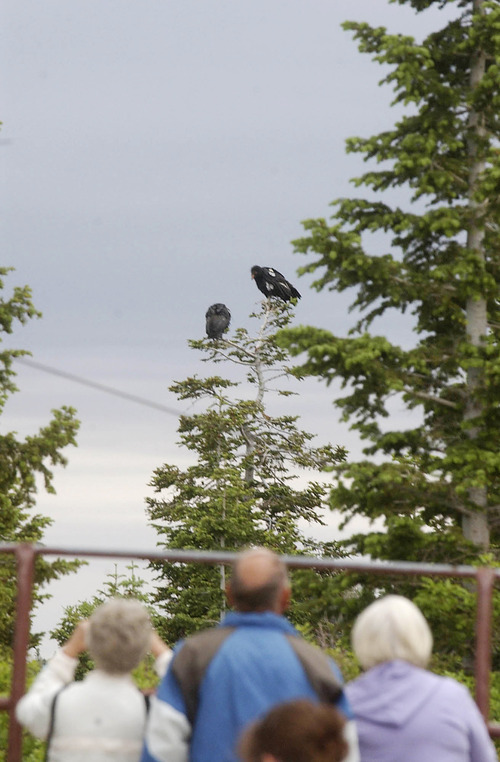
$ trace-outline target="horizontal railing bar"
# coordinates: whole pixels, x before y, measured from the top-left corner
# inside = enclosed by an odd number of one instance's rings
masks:
[[[439,576],[476,578],[479,567],[463,565],[439,564],[412,562],[374,561],[373,560],[344,558],[323,558],[283,555],[282,559],[289,568],[313,568],[319,570],[340,570],[364,573],[383,574],[434,575]],[[54,547],[39,545],[33,545],[34,552],[38,555],[52,555],[103,558],[134,558],[151,561],[162,561],[183,563],[232,564],[240,554],[236,552],[182,550],[170,549],[162,551],[115,550],[102,550],[74,547]],[[16,544],[0,544],[0,553],[15,553]],[[495,577],[500,578],[500,568],[494,568],[493,572]]]

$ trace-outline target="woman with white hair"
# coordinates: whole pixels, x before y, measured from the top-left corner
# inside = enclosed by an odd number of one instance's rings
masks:
[[[136,686],[130,674],[149,651],[156,657],[155,670],[162,676],[171,657],[171,651],[153,630],[146,608],[137,600],[116,598],[108,601],[97,608],[88,620],[80,622],[69,639],[39,674],[28,692],[17,704],[16,713],[18,721],[37,737],[48,741],[49,748],[46,758],[51,762],[137,762],[140,757],[147,716],[147,705],[144,697]],[[97,667],[81,681],[73,682],[79,654],[88,650]]]
[[[470,762],[496,762],[497,756],[482,716],[466,687],[451,678],[436,675],[426,669],[432,653],[432,635],[422,612],[406,597],[390,595],[375,601],[360,614],[354,625],[351,638],[354,652],[365,673],[346,686],[345,691],[353,711],[358,731],[361,762]]]

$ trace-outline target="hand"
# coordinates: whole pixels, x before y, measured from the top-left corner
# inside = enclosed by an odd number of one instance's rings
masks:
[[[62,649],[64,653],[73,658],[77,658],[79,654],[87,649],[87,637],[89,625],[88,620],[82,620],[77,625],[71,637],[67,640]]]
[[[155,630],[152,630],[150,646],[150,650],[154,657],[156,658],[165,652],[170,652],[171,650],[163,641]]]

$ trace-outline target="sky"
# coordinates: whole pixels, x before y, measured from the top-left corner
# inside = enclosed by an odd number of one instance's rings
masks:
[[[7,294],[14,285],[29,285],[43,318],[17,329],[4,346],[29,349],[35,362],[164,406],[164,412],[29,366],[16,364],[19,393],[11,398],[2,417],[3,427],[25,437],[47,423],[52,409],[67,405],[76,407],[81,424],[77,448],[67,448],[68,466],[55,471],[56,496],[40,493],[36,510],[54,519],[44,538],[47,546],[155,550],[156,535],[146,522],[145,499],[153,470],[165,462],[185,463],[187,455],[176,446],[177,415],[189,411],[168,389],[171,382],[208,371],[187,341],[204,336],[204,313],[212,302],[225,302],[232,312],[232,327],[252,327],[248,315],[258,307],[261,297],[249,275],[253,264],[278,268],[303,294],[293,321],[345,334],[352,323],[348,294],[316,293],[295,271],[307,261],[293,252],[292,240],[301,236],[303,219],[329,216],[332,199],[355,192],[349,180],[364,170],[360,157],[345,154],[345,139],[354,135],[368,136],[391,127],[399,113],[390,106],[392,92],[378,85],[384,73],[339,25],[346,19],[358,20],[421,38],[441,24],[444,10],[417,15],[409,8],[378,0],[46,0],[4,0],[1,10],[0,80],[3,97],[0,140],[2,265],[15,268],[6,281]],[[317,444],[328,441],[359,453],[359,444],[337,417],[330,390],[314,379],[302,383],[292,404],[303,428],[319,435]],[[43,628],[57,625],[64,606],[91,596],[116,565],[102,560],[77,575],[53,584],[40,616]],[[334,519],[324,532],[333,540],[338,532]],[[407,339],[408,326],[401,324],[400,329],[402,342]]]

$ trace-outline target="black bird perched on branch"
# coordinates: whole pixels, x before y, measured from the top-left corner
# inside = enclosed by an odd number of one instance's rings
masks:
[[[229,310],[224,303],[216,303],[209,307],[206,313],[206,332],[208,337],[212,339],[220,339],[230,324],[231,315]]]
[[[251,276],[255,281],[258,288],[266,297],[275,296],[280,298],[286,302],[293,298],[301,299],[301,295],[296,288],[289,283],[281,273],[274,269],[267,267],[253,266],[251,269]]]

